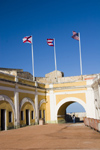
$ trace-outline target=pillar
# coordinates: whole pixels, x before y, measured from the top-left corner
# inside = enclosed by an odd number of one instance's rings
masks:
[[[95,115],[95,111],[94,98],[94,91],[92,87],[91,88],[92,81],[87,81],[87,85],[86,98],[86,116],[89,118],[95,118],[96,116]]]
[[[35,94],[35,123],[38,124],[39,122],[39,114],[38,101],[38,96],[37,89],[36,87]],[[37,82],[35,82],[35,86],[37,87]]]
[[[19,115],[20,117],[19,106],[19,95],[17,83],[16,83],[15,88],[14,94],[14,98],[15,112],[14,122],[15,128],[21,127],[20,126],[20,122],[19,117],[20,119]],[[17,78],[16,81],[17,82]]]
[[[50,93],[50,111],[51,123],[56,123],[57,121],[56,110],[55,112],[56,106],[56,95],[55,97],[52,87],[53,89],[53,84],[50,84],[49,88],[50,87],[51,88]]]

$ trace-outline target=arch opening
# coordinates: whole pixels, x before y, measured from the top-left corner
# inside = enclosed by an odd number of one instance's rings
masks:
[[[65,117],[67,123],[68,122],[73,122],[74,120],[73,121],[73,116],[75,116],[75,121],[76,123],[81,122],[79,123],[83,122],[84,118],[85,116],[86,118],[86,112],[82,105],[78,104],[80,103],[75,102],[71,104],[67,107],[66,112],[66,119]]]
[[[19,110],[20,112],[20,126],[24,126],[28,125],[35,124],[35,104],[34,103],[30,98],[26,97],[24,98],[23,98],[20,104]]]
[[[83,122],[83,119],[86,115],[86,104],[80,99],[75,98],[71,97],[73,98],[67,98],[60,101],[57,106],[57,122],[60,123],[66,123],[73,122],[73,115],[75,115],[75,122]],[[79,112],[78,110],[79,106],[82,108],[83,112]],[[76,103],[78,105],[77,110],[77,112],[75,108]],[[70,108],[70,112],[68,112],[69,107],[71,107],[73,108]]]
[[[45,99],[42,99],[39,104],[39,119],[41,119],[42,118],[45,124],[46,115],[45,113],[46,107],[46,103]]]
[[[0,95],[0,130],[5,130],[14,128],[14,125],[15,121],[14,123],[15,119],[15,107],[12,100],[6,95]],[[8,120],[7,118],[8,116]]]

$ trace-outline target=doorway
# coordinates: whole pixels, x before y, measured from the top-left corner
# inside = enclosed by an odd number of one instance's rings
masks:
[[[73,122],[73,115],[75,115],[75,121],[78,122],[83,122],[83,119],[86,115],[85,111],[86,105],[83,101],[82,103],[82,100],[77,98],[71,97],[73,98],[69,97],[71,98],[67,98],[63,100],[60,102],[59,103],[57,113],[57,119],[58,123],[64,123]],[[72,106],[70,113],[68,110],[68,106],[69,107]]]
[[[6,114],[6,110],[5,109],[1,109],[1,130],[5,130],[5,126],[6,122],[5,124],[6,118],[5,120],[6,116],[5,118]]]
[[[30,119],[29,114],[29,109],[26,109],[26,125],[27,125],[31,124],[29,123]]]

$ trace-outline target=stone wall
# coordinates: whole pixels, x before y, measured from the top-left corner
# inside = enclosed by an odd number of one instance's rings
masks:
[[[58,82],[59,83],[70,82],[74,82],[80,80],[78,81],[82,80],[86,81],[84,80],[89,80],[94,79],[97,75],[98,74],[94,74],[90,75],[77,76],[63,77],[58,77],[56,82],[56,79],[57,78],[52,78],[52,75],[50,79],[50,77],[36,77],[36,81],[38,82],[45,83],[57,83]]]
[[[59,83],[70,82],[74,82],[80,80],[87,80],[94,79],[98,74],[85,75],[81,76],[76,76],[64,77],[64,73],[60,71],[54,71],[52,72],[51,72],[45,75],[45,77],[35,77],[35,81],[46,84],[47,82],[47,84],[54,83]],[[4,68],[0,68],[0,72],[2,72],[13,75],[23,78],[31,80],[33,80],[33,77],[31,73],[23,71],[23,69],[16,69]],[[57,80],[56,77],[56,72],[57,74]]]
[[[33,80],[33,78],[32,74],[28,72],[24,72],[23,69],[19,69],[7,68],[0,68],[0,72],[12,75],[16,76],[27,79]]]
[[[47,78],[51,78],[55,79],[57,75],[58,78],[64,77],[64,73],[60,71],[56,70],[58,71],[49,72],[51,73],[45,74],[46,79]]]

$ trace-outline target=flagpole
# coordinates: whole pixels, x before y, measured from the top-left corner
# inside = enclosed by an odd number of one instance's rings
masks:
[[[57,66],[56,59],[56,55],[55,42],[55,37],[54,40],[54,55],[55,65],[56,77],[56,82],[57,80]]]
[[[34,80],[34,62],[33,49],[33,41],[31,45],[32,53],[32,64],[33,76],[33,82]]]
[[[80,59],[80,65],[81,77],[82,75],[82,63],[81,50],[81,45],[80,36],[80,32],[78,33],[79,35],[79,47]]]

